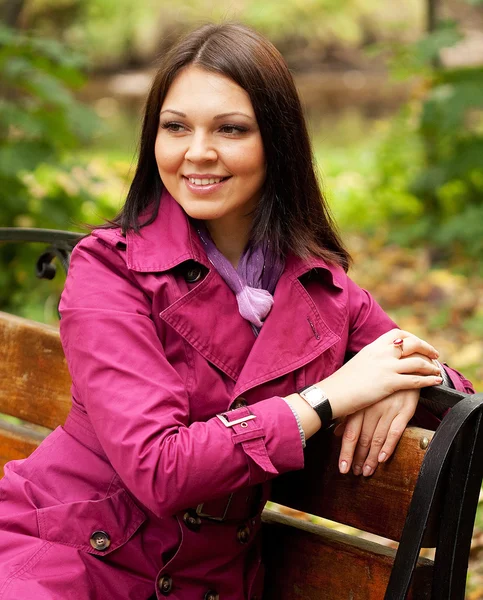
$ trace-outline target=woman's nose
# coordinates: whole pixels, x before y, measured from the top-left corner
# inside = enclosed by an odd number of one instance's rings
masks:
[[[203,133],[196,134],[191,138],[190,143],[185,155],[186,160],[193,162],[215,161],[217,158],[217,153],[211,142],[210,137]]]

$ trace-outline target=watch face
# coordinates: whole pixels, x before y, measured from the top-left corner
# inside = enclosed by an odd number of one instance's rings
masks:
[[[329,399],[323,390],[316,386],[312,385],[299,392],[299,393],[316,412],[322,423],[323,428],[329,427],[332,419],[332,410]]]
[[[318,405],[326,400],[326,396],[323,391],[319,387],[314,386],[309,389],[304,391],[303,396],[309,404],[313,407]]]

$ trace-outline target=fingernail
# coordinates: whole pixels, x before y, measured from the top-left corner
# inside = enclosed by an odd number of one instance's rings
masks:
[[[371,467],[369,465],[365,465],[363,471],[363,475],[367,477],[367,476],[371,475],[373,471]]]
[[[443,380],[442,377],[438,376],[436,377],[435,378],[436,382],[441,383],[442,383]]]
[[[356,475],[360,475],[362,471],[361,467],[358,465],[354,465],[353,470],[354,474]]]
[[[378,457],[378,461],[380,462],[384,462],[386,460],[387,456],[388,455],[384,452],[381,452]]]
[[[347,473],[348,469],[348,465],[346,461],[341,461],[340,464],[340,472],[344,474]]]

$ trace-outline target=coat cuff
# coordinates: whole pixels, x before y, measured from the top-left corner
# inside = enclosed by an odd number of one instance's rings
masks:
[[[304,455],[297,423],[290,408],[282,398],[277,396],[266,400],[261,401],[248,407],[242,407],[228,412],[223,415],[228,421],[233,422],[253,415],[255,418],[245,420],[230,427],[232,431],[232,442],[236,445],[240,444],[249,459],[250,477],[250,485],[258,484],[282,473],[303,468],[304,464]]]
[[[465,378],[462,374],[443,363],[443,366],[452,383],[455,390],[471,394],[475,393],[474,389],[470,381]]]
[[[302,469],[304,465],[304,455],[297,423],[289,406],[282,397],[276,396],[257,403],[250,407],[259,420],[259,424],[265,431],[265,445],[273,463],[280,474],[291,471]]]

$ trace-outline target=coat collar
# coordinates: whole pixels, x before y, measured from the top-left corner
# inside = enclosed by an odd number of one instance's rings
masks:
[[[163,193],[158,213],[153,222],[146,226],[142,227],[139,233],[129,231],[124,239],[118,230],[109,230],[122,242],[126,243],[127,249],[127,265],[129,269],[138,272],[160,272],[167,271],[187,260],[194,260],[209,268],[211,268],[203,246],[193,225],[177,202],[168,193]],[[307,259],[303,259],[294,255],[289,255],[286,262],[286,271],[296,277],[300,277],[309,271],[321,269],[329,276],[329,281],[336,287],[343,289],[343,284],[339,267],[327,264],[322,258],[312,256]]]
[[[126,237],[127,251],[127,267],[138,272],[160,272],[167,271],[187,260],[194,260],[209,267],[209,262],[198,235],[185,213],[176,201],[168,193],[163,193],[158,212],[153,222],[141,228],[139,234],[129,230]]]

